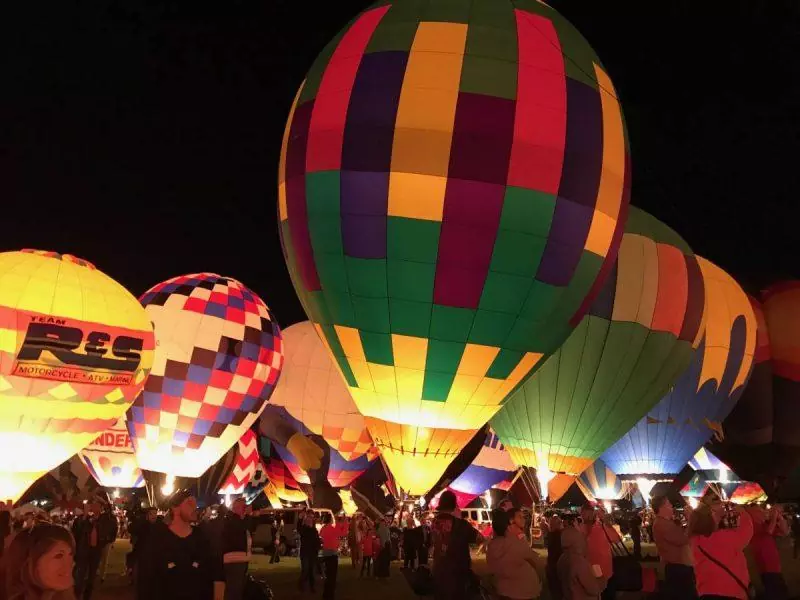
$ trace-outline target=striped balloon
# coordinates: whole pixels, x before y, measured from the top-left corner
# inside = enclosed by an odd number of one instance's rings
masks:
[[[255,474],[260,462],[260,457],[258,451],[258,443],[256,434],[252,430],[248,429],[238,441],[238,449],[233,466],[230,473],[223,483],[219,490],[219,494],[224,495],[236,495],[243,494],[247,485]]]
[[[517,469],[508,452],[504,447],[495,432],[490,431],[485,440],[483,446],[474,461],[454,480],[448,485],[449,489],[462,496],[462,502],[458,505],[466,505],[473,499],[491,488],[498,487],[507,489]],[[463,501],[468,497],[470,497],[468,501]]]

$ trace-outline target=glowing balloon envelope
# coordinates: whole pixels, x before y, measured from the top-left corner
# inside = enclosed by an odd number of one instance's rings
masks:
[[[306,321],[290,326],[282,331],[285,354],[285,359],[280,380],[270,400],[270,404],[284,407],[289,414],[313,433],[322,436],[329,445],[347,461],[355,460],[374,449],[364,418],[358,410],[339,372],[325,346],[317,334],[312,323]]]
[[[144,486],[144,479],[136,461],[135,455],[123,415],[115,425],[101,434],[88,446],[80,452],[80,456],[90,473],[101,486],[120,488],[138,488]]]
[[[38,477],[71,457],[116,423],[142,388],[153,361],[154,340],[152,326],[144,310],[126,289],[84,260],[51,252],[25,250],[0,253],[0,499],[17,499]]]
[[[643,211],[631,208],[616,265],[603,289],[582,321],[561,348],[508,399],[491,423],[517,464],[536,468],[539,476],[549,471],[578,476],[657,403],[690,362],[702,330],[705,294],[703,280],[696,257],[686,243],[671,229]]]
[[[653,409],[603,455],[604,462],[618,475],[628,478],[637,476],[664,476],[667,480],[679,473],[697,451],[714,435],[722,436],[722,420],[730,413],[748,381],[755,351],[756,319],[748,297],[730,275],[708,261],[698,257],[706,291],[706,319],[702,341],[689,366],[673,387]]]
[[[256,419],[267,401],[278,379],[283,361],[281,334],[277,323],[264,302],[253,292],[236,280],[208,273],[176,277],[155,286],[142,296],[141,301],[154,324],[157,343],[153,370],[142,392],[128,413],[127,420],[140,468],[173,476],[199,477],[234,445]]]
[[[219,490],[219,494],[224,495],[236,495],[243,494],[247,485],[248,485],[255,474],[260,462],[257,436],[252,430],[248,429],[242,436],[238,442],[238,451],[231,472],[223,483]]]
[[[461,0],[421,3],[410,0],[391,0],[364,11],[322,53],[309,71],[292,107],[282,147],[279,175],[280,232],[289,271],[303,306],[334,357],[380,451],[401,488],[414,494],[424,493],[434,485],[445,468],[520,382],[563,342],[583,315],[614,263],[627,211],[630,171],[626,133],[614,86],[588,43],[563,17],[545,4],[531,0]]]
[[[490,431],[485,440],[483,446],[474,461],[455,479],[449,484],[448,488],[459,496],[459,506],[466,506],[471,500],[496,486],[509,482],[513,477],[517,469],[508,452],[504,447],[495,433]]]

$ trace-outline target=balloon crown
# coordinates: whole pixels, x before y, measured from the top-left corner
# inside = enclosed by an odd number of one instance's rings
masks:
[[[96,270],[96,267],[90,262],[70,254],[63,254],[51,251],[38,250],[34,249],[23,249],[22,252],[52,258],[66,262],[68,262],[82,266],[92,270]]]

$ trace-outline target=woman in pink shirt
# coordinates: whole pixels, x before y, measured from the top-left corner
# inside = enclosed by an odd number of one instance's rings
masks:
[[[325,570],[325,580],[322,598],[325,600],[333,600],[335,595],[338,567],[338,554],[341,537],[347,537],[347,525],[346,521],[342,521],[339,525],[334,525],[330,514],[323,514],[323,526],[319,533],[321,541],[322,551],[322,558]]]
[[[750,545],[751,551],[764,588],[764,597],[770,600],[786,600],[789,596],[788,588],[782,573],[781,559],[776,541],[777,537],[787,536],[790,529],[779,506],[773,506],[769,511],[757,506],[749,507],[748,512],[753,520],[754,532]]]
[[[750,577],[744,552],[753,535],[753,521],[747,512],[740,506],[735,507],[739,517],[737,527],[720,530],[719,525],[724,515],[724,506],[718,502],[714,505],[702,504],[692,512],[689,523],[690,542],[694,557],[697,592],[701,600],[711,600],[732,599],[747,600]]]

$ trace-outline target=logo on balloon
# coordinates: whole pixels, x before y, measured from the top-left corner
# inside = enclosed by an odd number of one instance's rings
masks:
[[[31,315],[26,315],[29,320],[24,340],[17,355],[13,373],[18,376],[71,382],[83,384],[100,384],[129,385],[140,364],[144,342],[143,338],[129,335],[113,328],[100,327],[96,324],[75,322],[65,319]]]

